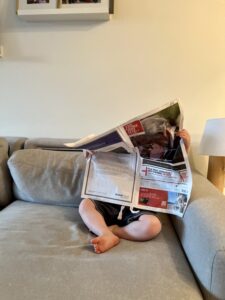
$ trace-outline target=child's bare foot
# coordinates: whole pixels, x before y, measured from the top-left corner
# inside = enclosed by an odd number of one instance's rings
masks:
[[[105,252],[110,249],[117,245],[119,242],[120,241],[118,237],[113,234],[114,233],[109,232],[109,233],[104,234],[91,240],[91,242],[94,247],[95,252],[98,254]]]

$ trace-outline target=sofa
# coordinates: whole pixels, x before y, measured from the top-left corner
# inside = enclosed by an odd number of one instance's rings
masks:
[[[81,152],[68,151],[63,144],[70,140],[58,139],[38,139],[2,137],[0,143],[0,300],[86,300],[90,299],[107,300],[174,300],[225,299],[225,197],[201,174],[193,170],[193,187],[190,202],[183,218],[157,212],[162,224],[162,232],[153,240],[146,242],[137,242],[122,240],[118,246],[102,254],[95,254],[89,242],[93,235],[84,225],[78,213],[78,207],[81,200],[80,195],[85,164],[85,160]]]

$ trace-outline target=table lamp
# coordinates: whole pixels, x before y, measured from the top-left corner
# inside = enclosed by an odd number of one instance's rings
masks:
[[[200,154],[207,155],[209,156],[209,160],[207,177],[222,193],[224,188],[225,162],[225,118],[219,118],[217,119],[211,119],[207,120],[204,131],[201,141],[200,146]]]

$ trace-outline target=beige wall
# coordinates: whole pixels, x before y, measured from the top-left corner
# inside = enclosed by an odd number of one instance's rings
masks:
[[[15,13],[15,0],[0,0],[0,44],[4,44],[5,58],[0,60],[0,135],[16,135],[34,137],[78,137],[107,130],[136,115],[156,107],[176,98],[180,98],[185,118],[185,126],[191,133],[193,142],[191,160],[200,171],[205,173],[207,160],[197,154],[199,141],[207,118],[225,117],[225,0],[115,0],[115,14],[109,22],[95,23],[56,22],[52,23],[30,23],[20,20]]]

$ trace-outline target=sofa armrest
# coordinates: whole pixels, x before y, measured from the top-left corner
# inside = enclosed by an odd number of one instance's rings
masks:
[[[172,221],[188,259],[198,280],[203,293],[206,299],[225,299],[225,214],[225,198],[207,179],[197,172],[193,172],[193,187],[190,202],[183,218],[173,216]]]

